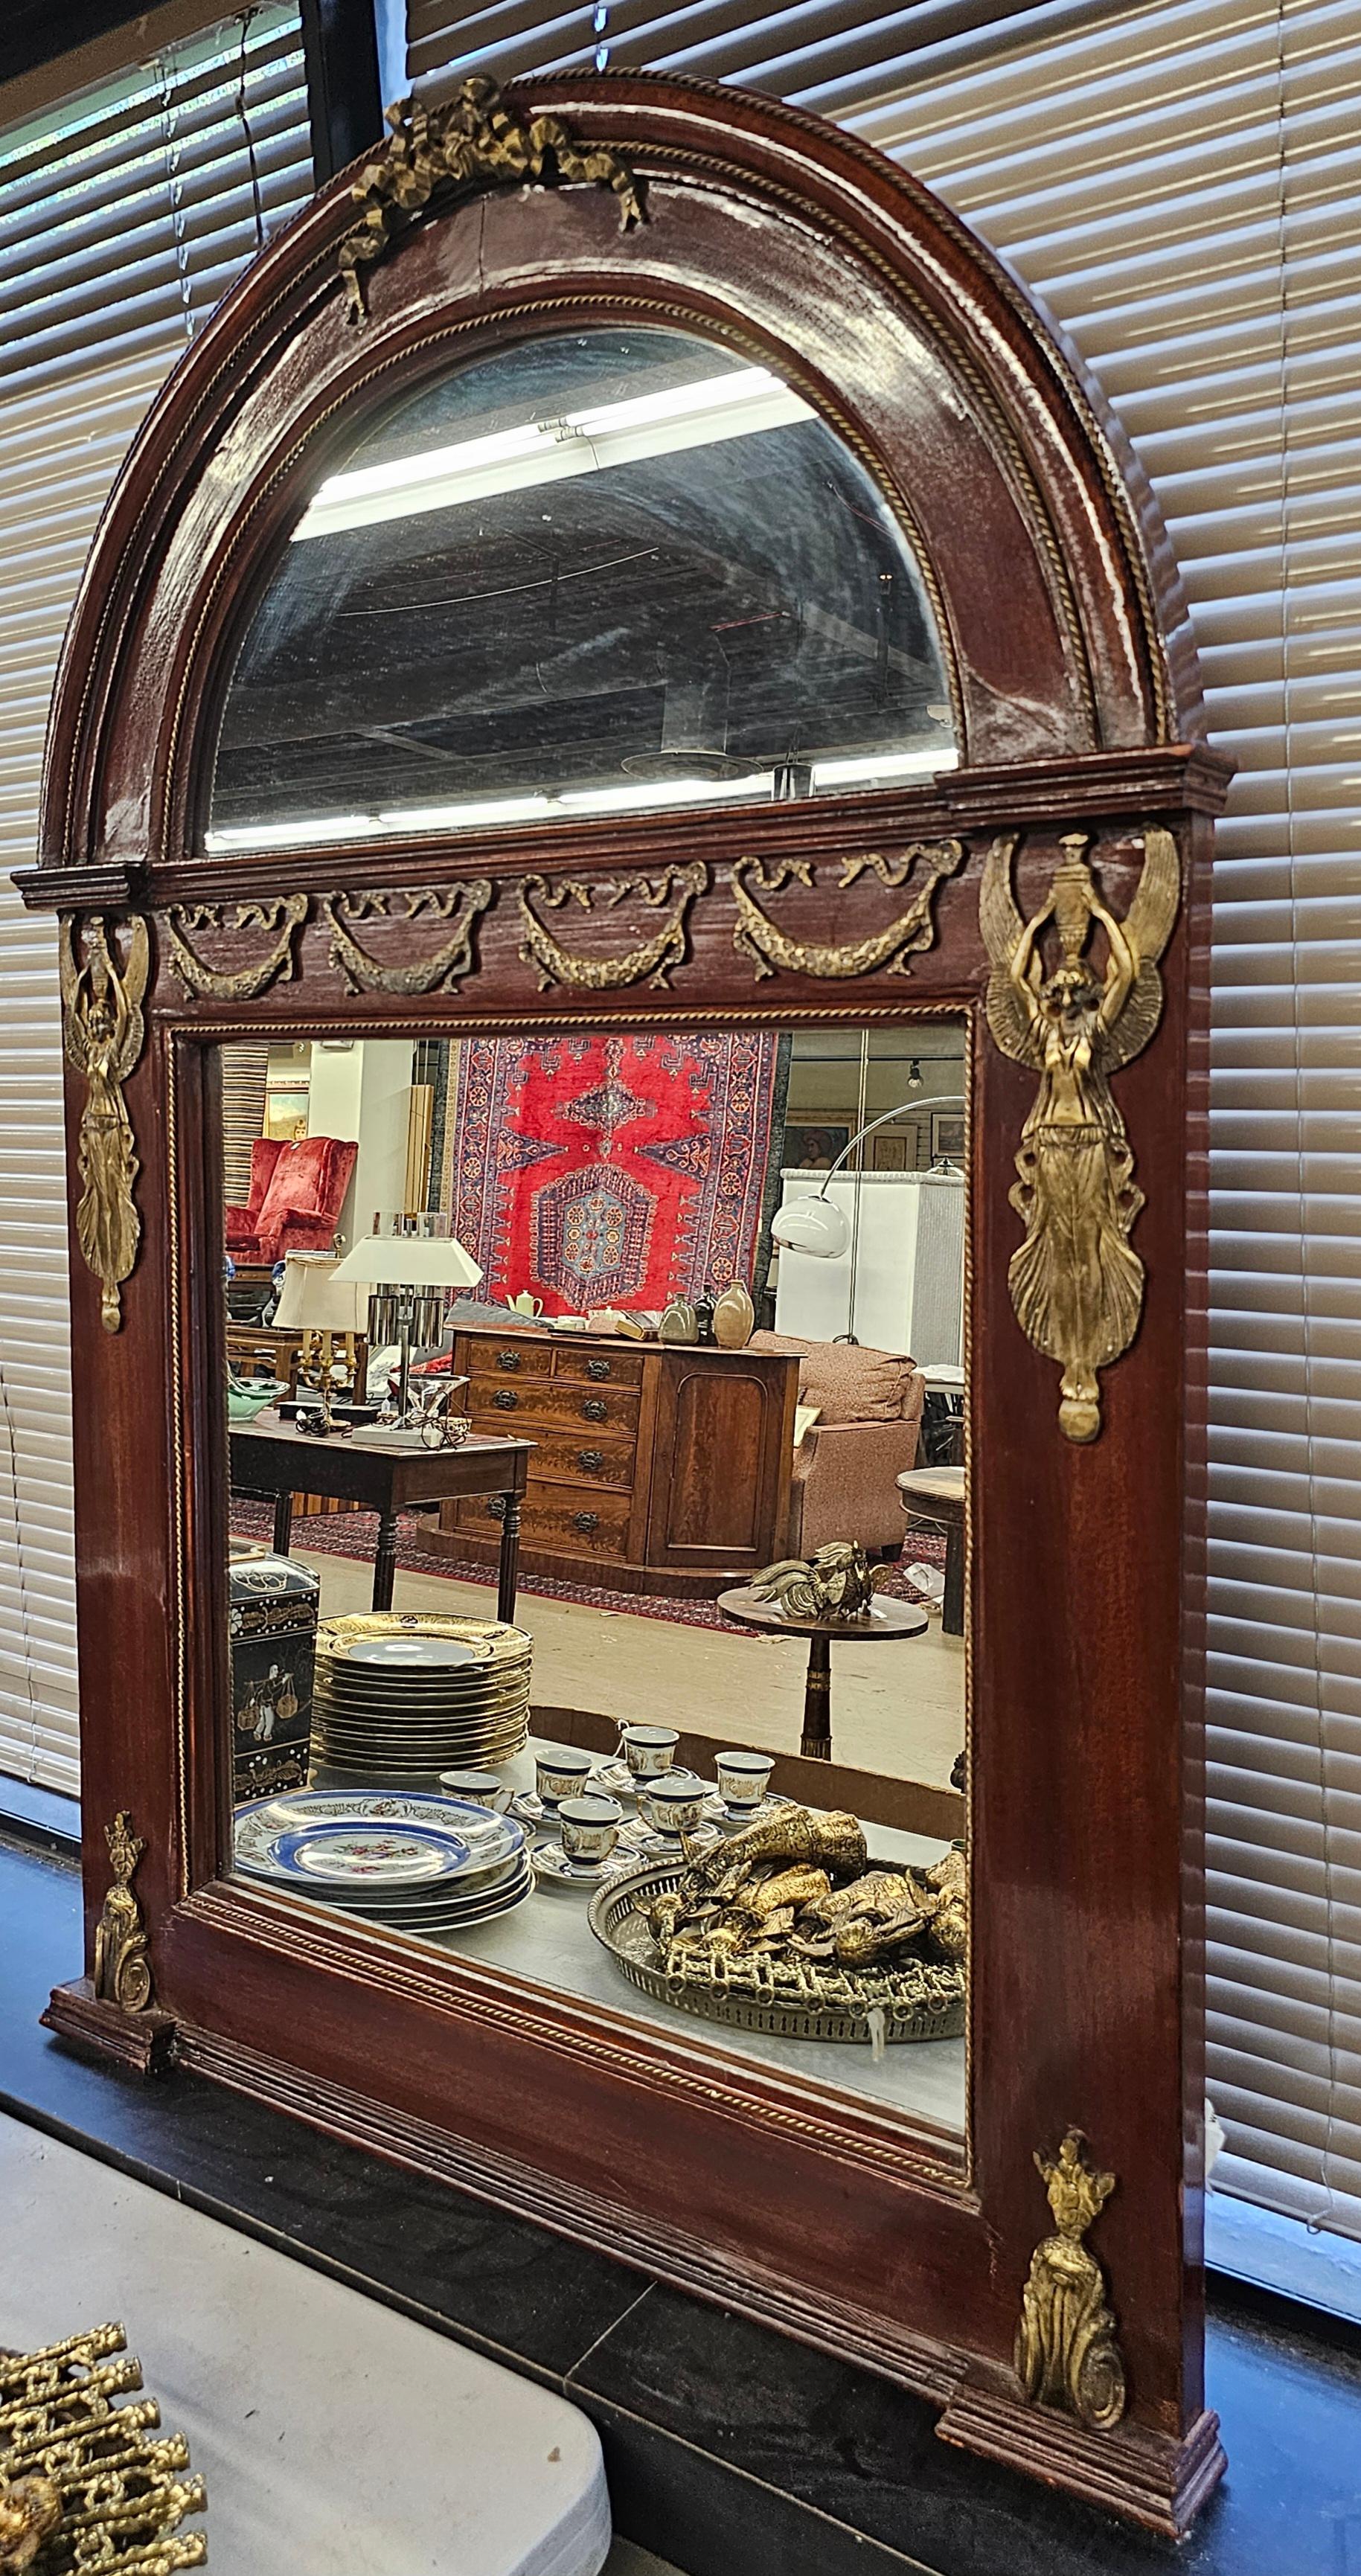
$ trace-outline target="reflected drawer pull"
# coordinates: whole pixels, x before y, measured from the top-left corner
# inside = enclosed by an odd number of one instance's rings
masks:
[[[577,1465],[581,1470],[592,1473],[600,1473],[605,1462],[603,1452],[595,1449],[586,1449],[577,1453]]]
[[[496,1408],[505,1411],[513,1410],[518,1408],[518,1394],[512,1390],[498,1390],[494,1396],[493,1401]]]
[[[504,1519],[506,1510],[506,1498],[502,1496],[495,1496],[487,1500],[485,1507],[486,1515],[500,1521]]]
[[[507,1372],[517,1372],[522,1367],[521,1355],[512,1349],[503,1349],[496,1354],[496,1365]]]
[[[611,1373],[610,1364],[607,1359],[596,1357],[588,1360],[586,1373],[590,1379],[597,1381],[607,1380]]]
[[[579,1512],[573,1516],[572,1526],[584,1534],[590,1535],[597,1531],[600,1525],[598,1515],[591,1512]]]
[[[583,1403],[581,1408],[583,1419],[594,1422],[605,1422],[608,1418],[608,1405],[604,1400],[597,1398],[588,1398]]]

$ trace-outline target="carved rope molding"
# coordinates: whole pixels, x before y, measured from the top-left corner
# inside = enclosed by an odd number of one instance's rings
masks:
[[[347,320],[361,324],[367,316],[364,270],[384,257],[397,234],[411,226],[441,187],[487,188],[507,183],[591,182],[609,187],[620,201],[622,230],[645,220],[641,188],[622,158],[607,146],[581,146],[558,118],[546,114],[529,120],[502,104],[497,83],[484,77],[466,78],[451,101],[429,109],[409,99],[388,108],[385,119],[392,131],[350,191],[362,210],[359,222],[340,244],[338,262],[348,297]]]
[[[938,842],[913,842],[894,859],[874,852],[846,859],[841,870],[839,890],[850,888],[868,872],[889,888],[902,888],[921,866],[922,876],[908,908],[882,929],[852,943],[820,944],[800,940],[781,928],[755,900],[756,893],[775,894],[794,881],[811,890],[815,885],[812,863],[785,859],[768,869],[760,860],[743,858],[731,870],[731,886],[739,917],[733,936],[734,951],[753,962],[757,981],[780,970],[826,980],[847,980],[880,971],[909,975],[911,956],[931,948],[935,938],[934,905],[938,886],[960,868],[965,854],[962,842],[950,839]]]
[[[1064,835],[1060,860],[1040,908],[1024,923],[1011,888],[1018,834],[1000,835],[991,846],[980,886],[980,926],[992,966],[987,996],[988,1028],[1001,1051],[1039,1074],[1037,1093],[1023,1129],[1010,1200],[1025,1225],[1025,1239],[1010,1261],[1008,1276],[1014,1311],[1029,1340],[1062,1368],[1059,1423],[1069,1441],[1090,1443],[1102,1428],[1098,1371],[1118,1359],[1133,1341],[1142,1309],[1145,1270],[1129,1239],[1145,1197],[1133,1180],[1134,1158],[1109,1079],[1148,1045],[1160,1022],[1164,994],[1157,968],[1181,902],[1177,841],[1165,828],[1147,828],[1141,879],[1122,923],[1107,908],[1087,860],[1090,834]],[[1100,973],[1086,953],[1094,928],[1103,932],[1107,952]]]
[[[145,1029],[142,1007],[150,969],[150,941],[147,920],[135,917],[126,930],[126,958],[120,963],[114,930],[104,917],[88,917],[82,939],[74,916],[61,917],[58,938],[64,1053],[87,1087],[79,1123],[77,1166],[83,1187],[76,1211],[76,1236],[82,1256],[101,1289],[101,1320],[106,1331],[116,1333],[121,1325],[120,1287],[134,1268],[142,1226],[132,1191],[140,1167],[122,1088],[141,1055]]]
[[[692,903],[709,889],[709,872],[706,862],[697,860],[648,874],[606,879],[594,886],[573,878],[553,883],[537,873],[522,879],[517,890],[523,933],[519,954],[523,962],[537,969],[540,990],[556,985],[591,991],[614,991],[645,980],[658,989],[668,989],[671,969],[686,962],[689,954],[688,915]],[[656,909],[674,897],[668,915],[653,938],[613,957],[583,956],[566,948],[535,913],[532,898],[554,910],[572,902],[590,913],[597,900],[613,907],[632,894]]]

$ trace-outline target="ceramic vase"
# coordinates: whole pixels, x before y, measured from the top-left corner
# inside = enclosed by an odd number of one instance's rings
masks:
[[[755,1323],[755,1310],[746,1286],[741,1281],[734,1281],[719,1297],[714,1305],[712,1330],[715,1343],[727,1349],[743,1348],[750,1339]]]

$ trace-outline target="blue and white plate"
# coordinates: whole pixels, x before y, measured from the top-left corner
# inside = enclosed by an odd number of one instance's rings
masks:
[[[525,1831],[515,1820],[445,1796],[302,1790],[242,1808],[235,1823],[236,1865],[277,1885],[344,1888],[351,1903],[381,1905],[399,1896],[479,1880],[525,1851]]]

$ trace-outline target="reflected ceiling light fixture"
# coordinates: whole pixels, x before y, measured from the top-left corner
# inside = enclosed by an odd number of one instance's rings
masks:
[[[920,1061],[914,1058],[910,1063],[908,1078],[908,1087],[910,1092],[919,1091],[923,1085],[923,1080]]]
[[[945,771],[958,765],[959,755],[956,749],[943,745],[898,753],[884,753],[814,761],[812,774],[814,788]]]
[[[792,424],[814,417],[811,406],[766,369],[741,369],[685,386],[586,409],[326,478],[293,533],[293,543],[466,502]]]
[[[839,1259],[850,1249],[851,1223],[844,1210],[827,1197],[828,1186],[864,1138],[916,1105],[910,1098],[890,1108],[859,1129],[830,1168],[817,1192],[784,1201],[772,1220],[772,1236],[781,1249],[823,1259]],[[964,1109],[964,1095],[938,1098],[932,1095],[932,1109]],[[853,1177],[858,1191],[863,1179],[863,1171],[859,1169]]]
[[[209,853],[272,847],[287,847],[302,843],[372,836],[382,821],[376,813],[364,815],[338,815],[211,829],[204,834],[204,848]]]

